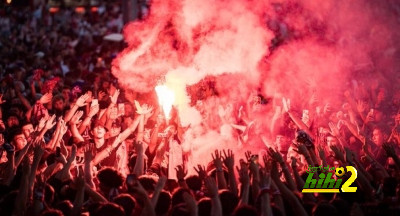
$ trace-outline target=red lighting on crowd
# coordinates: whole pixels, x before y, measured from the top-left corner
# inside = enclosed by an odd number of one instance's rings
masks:
[[[85,8],[83,7],[76,7],[75,10],[76,13],[85,13]]]
[[[50,13],[57,13],[59,10],[59,8],[57,7],[51,7],[49,10]]]

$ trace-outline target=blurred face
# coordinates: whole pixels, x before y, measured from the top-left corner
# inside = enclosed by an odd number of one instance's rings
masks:
[[[100,126],[96,126],[93,130],[93,132],[94,138],[95,138],[99,139],[104,138],[105,132],[106,132],[104,128],[105,127]]]
[[[338,143],[338,142],[336,138],[332,136],[328,136],[326,139],[328,147],[329,147],[333,145],[337,145]]]
[[[7,121],[7,126],[10,127],[16,126],[19,125],[19,121],[18,118],[14,117],[16,116],[12,116],[8,118]]]
[[[69,100],[70,90],[68,89],[63,89],[62,91],[62,95],[65,100],[68,101]]]
[[[57,100],[54,104],[54,109],[59,110],[59,111],[63,110],[65,105],[63,100]]]
[[[277,135],[276,138],[276,140],[275,141],[279,151],[286,151],[288,150],[287,139],[285,136],[281,135]]]
[[[110,130],[110,133],[111,137],[117,136],[121,131],[121,127],[117,126],[118,125],[113,125]]]
[[[29,139],[31,134],[34,130],[33,126],[32,124],[28,124],[26,125],[25,125],[22,127],[23,133],[24,134],[26,139]]]
[[[383,136],[383,132],[382,134],[381,130],[377,129],[374,129],[372,135],[372,140],[374,143],[375,144],[379,146],[381,146],[383,143],[384,138]]]
[[[16,149],[16,150],[20,150],[25,147],[25,146],[27,143],[27,141],[24,134],[19,134],[15,136],[14,135],[13,143]]]

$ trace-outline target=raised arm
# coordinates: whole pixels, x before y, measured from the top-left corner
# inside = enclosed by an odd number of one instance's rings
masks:
[[[86,104],[86,102],[89,98],[90,97],[88,93],[84,93],[86,94],[80,96],[76,101],[75,103],[65,115],[64,120],[67,124],[69,122],[77,110],[81,107],[85,106]]]
[[[229,179],[228,183],[229,181],[229,190],[237,196],[238,196],[238,190],[237,185],[235,172],[234,167],[234,155],[232,150],[228,150],[227,153],[224,149],[223,151],[223,155],[224,153],[223,160],[223,161],[228,170]]]

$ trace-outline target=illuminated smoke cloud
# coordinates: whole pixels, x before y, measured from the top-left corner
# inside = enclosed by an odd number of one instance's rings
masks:
[[[149,17],[142,21],[133,22],[125,27],[124,33],[128,46],[114,61],[112,71],[123,87],[139,92],[152,91],[161,78],[175,93],[176,103],[183,126],[191,125],[185,137],[185,148],[194,150],[195,162],[200,162],[209,157],[209,150],[216,148],[228,148],[237,149],[237,140],[235,136],[226,138],[227,128],[226,123],[219,120],[202,119],[200,109],[190,106],[192,102],[186,91],[186,85],[194,85],[210,74],[214,77],[218,96],[203,101],[203,108],[211,115],[218,115],[219,107],[225,108],[232,103],[230,116],[236,116],[240,105],[245,105],[250,95],[259,90],[266,97],[272,98],[271,104],[281,106],[281,97],[291,98],[295,105],[304,105],[311,95],[316,94],[321,103],[335,104],[345,88],[355,87],[352,79],[363,79],[366,83],[380,76],[390,80],[396,73],[400,65],[398,48],[400,37],[398,29],[400,9],[398,1],[336,0],[317,1],[313,0],[285,0],[277,1],[261,0],[257,1],[245,0],[173,0],[167,1],[153,0]],[[264,123],[260,129],[267,138],[273,137],[263,127],[268,125],[272,106],[265,106],[264,111],[254,116]],[[206,121],[212,122],[211,126],[203,126]]]

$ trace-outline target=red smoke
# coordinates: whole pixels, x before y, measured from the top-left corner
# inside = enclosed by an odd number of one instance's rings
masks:
[[[262,0],[255,1],[247,0],[171,0],[167,1],[153,0],[149,16],[145,20],[133,22],[125,27],[124,33],[128,46],[113,62],[113,74],[118,78],[121,85],[138,92],[148,92],[153,90],[159,79],[165,79],[168,86],[173,89],[177,95],[177,106],[184,125],[192,125],[185,140],[189,148],[197,152],[195,158],[209,159],[210,148],[236,148],[236,139],[222,135],[220,131],[229,131],[227,122],[220,122],[219,127],[207,128],[200,124],[204,120],[200,114],[199,110],[189,105],[191,101],[186,92],[186,86],[195,84],[207,76],[214,76],[219,96],[204,101],[203,108],[216,116],[219,105],[224,108],[231,103],[233,108],[230,115],[235,116],[241,104],[245,104],[251,94],[258,90],[266,97],[272,99],[270,104],[280,105],[281,97],[291,98],[294,104],[302,105],[313,94],[317,96],[320,102],[335,104],[342,95],[343,89],[351,87],[351,79],[364,78],[366,83],[372,80],[364,77],[385,77],[390,79],[395,74],[400,62],[397,48],[399,44],[399,7],[397,1],[337,0],[326,0],[322,1],[306,0],[295,1],[289,0],[274,1]],[[272,115],[270,106],[266,106],[262,111],[253,117],[261,121],[261,125],[268,127],[268,118]],[[272,137],[265,130],[261,130],[266,137]]]

